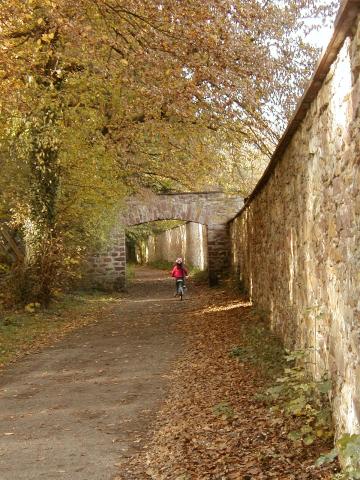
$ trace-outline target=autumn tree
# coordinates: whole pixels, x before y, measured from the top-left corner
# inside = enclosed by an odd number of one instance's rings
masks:
[[[0,146],[2,215],[22,229],[28,253],[25,278],[29,295],[47,303],[55,287],[75,271],[74,266],[110,227],[114,214],[124,196],[144,187],[159,191],[193,189],[215,184],[225,185],[245,193],[272,151],[305,81],[311,73],[317,51],[301,40],[308,16],[331,14],[330,2],[294,0],[285,3],[274,0],[212,0],[208,2],[169,0],[127,0],[80,0],[75,4],[62,0],[11,0],[0,6],[0,79],[3,95],[0,102],[1,142]]]
[[[95,73],[87,58],[76,58],[76,44],[72,41],[74,32],[68,30],[73,10],[62,10],[63,17],[56,14],[53,2],[30,2],[26,5],[20,2],[17,9],[9,7],[8,15],[17,19],[2,28],[8,57],[3,61],[4,69],[3,84],[9,95],[2,104],[2,121],[3,129],[1,155],[2,171],[2,213],[14,224],[21,227],[26,247],[26,263],[19,271],[19,281],[16,289],[22,302],[30,298],[47,305],[54,290],[73,275],[86,248],[106,232],[106,223],[112,220],[111,212],[117,208],[125,189],[117,183],[113,173],[116,166],[112,155],[108,153],[101,130],[105,122],[103,108],[106,94],[102,90],[102,77]]]
[[[119,89],[119,102],[125,108],[117,108],[111,113],[107,127],[109,135],[118,148],[121,169],[132,177],[132,165],[138,173],[140,165],[150,165],[150,176],[170,175],[174,165],[187,167],[183,157],[188,159],[189,165],[187,171],[193,170],[195,158],[204,157],[204,146],[209,146],[208,142],[199,142],[200,152],[189,155],[185,148],[194,135],[203,140],[210,133],[213,146],[217,142],[220,150],[226,133],[228,139],[234,138],[237,145],[248,144],[256,147],[259,153],[269,156],[274,148],[307,78],[311,74],[317,52],[302,40],[306,17],[328,13],[332,7],[329,2],[290,1],[285,3],[265,0],[196,2],[192,1],[131,2],[100,0],[96,2],[102,37],[109,49],[109,62],[119,74],[114,80]],[[213,163],[207,161],[205,170],[212,174]],[[175,162],[180,155],[181,162]]]

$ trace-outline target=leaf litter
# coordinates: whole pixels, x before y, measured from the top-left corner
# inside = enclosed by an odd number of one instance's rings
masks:
[[[261,480],[265,479],[288,480],[330,480],[337,466],[331,465],[315,468],[314,463],[321,453],[332,449],[332,439],[319,439],[310,446],[292,442],[288,437],[289,427],[287,419],[274,415],[266,405],[256,400],[256,394],[267,388],[281,366],[276,364],[264,346],[273,341],[271,332],[264,325],[264,321],[254,308],[234,297],[234,293],[214,290],[209,303],[209,289],[197,290],[198,298],[195,309],[181,315],[180,327],[187,338],[187,347],[172,373],[171,384],[167,398],[154,422],[152,430],[142,442],[142,447],[136,455],[129,458],[124,457],[119,464],[120,473],[116,480],[191,480],[195,479],[212,480]],[[264,351],[263,358],[235,358],[231,353],[236,347],[249,352],[249,344],[255,338],[248,333],[255,328],[258,333],[255,351]]]

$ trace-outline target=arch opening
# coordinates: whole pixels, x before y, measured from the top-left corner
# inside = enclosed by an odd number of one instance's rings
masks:
[[[176,258],[181,257],[189,268],[204,271],[207,269],[208,260],[207,245],[207,229],[205,225],[199,223],[174,220],[163,220],[131,226],[126,229],[126,249],[127,267],[131,269],[131,264],[144,264],[157,266],[166,268],[172,264]]]

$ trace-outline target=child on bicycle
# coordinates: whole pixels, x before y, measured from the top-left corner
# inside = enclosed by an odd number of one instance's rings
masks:
[[[171,273],[171,276],[175,278],[176,282],[176,293],[173,295],[176,296],[179,294],[179,284],[178,280],[182,280],[184,289],[185,287],[185,277],[188,276],[188,272],[184,265],[183,266],[183,262],[182,258],[177,258],[174,266]]]

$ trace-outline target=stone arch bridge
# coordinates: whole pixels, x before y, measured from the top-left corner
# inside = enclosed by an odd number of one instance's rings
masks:
[[[228,223],[241,209],[244,203],[243,198],[237,195],[220,192],[180,193],[157,195],[149,192],[139,197],[132,197],[127,200],[126,207],[119,217],[106,250],[92,257],[89,273],[93,284],[106,289],[118,289],[124,286],[125,282],[126,260],[125,235],[126,227],[160,220],[180,220],[203,224],[207,227],[208,258],[209,284],[216,285],[220,276],[227,272],[229,265],[230,240]]]

